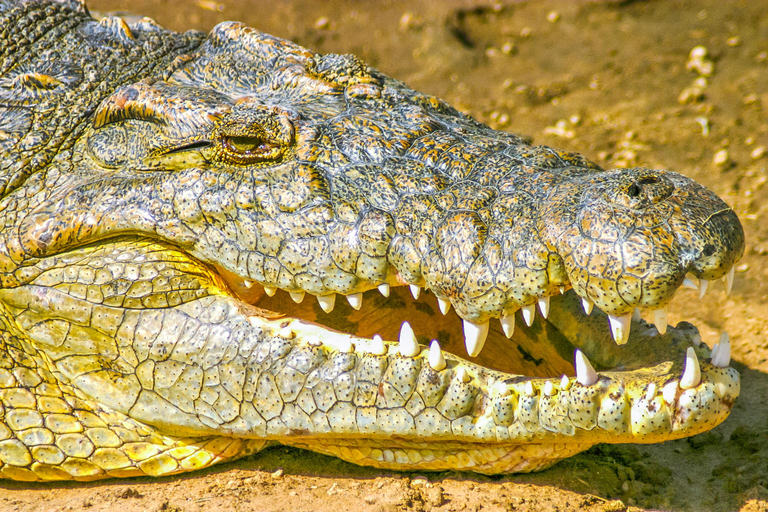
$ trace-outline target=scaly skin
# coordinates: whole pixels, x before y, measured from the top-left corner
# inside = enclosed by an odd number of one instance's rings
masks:
[[[734,213],[715,195],[682,175],[648,168],[605,171],[579,155],[528,144],[518,137],[493,130],[347,56],[318,54],[235,23],[220,24],[208,35],[170,33],[147,19],[130,26],[116,17],[94,22],[78,3],[0,0],[0,287],[0,476],[23,480],[82,479],[181,472],[241,456],[276,442],[332,454],[357,463],[397,469],[459,469],[490,473],[537,470],[600,442],[655,442],[699,433],[723,421],[739,391],[739,378],[724,355],[713,356],[690,324],[657,328],[639,321],[612,330],[621,347],[611,342],[605,313],[620,321],[638,307],[662,311],[688,273],[706,281],[726,276],[743,252],[744,234]],[[429,289],[464,320],[470,354],[480,353],[491,319],[501,318],[508,331],[518,309],[531,316],[537,302],[548,317],[504,340],[495,326],[490,338],[504,355],[494,367],[515,367],[506,374],[418,344],[406,332],[399,345],[362,335],[372,326],[388,330],[400,320],[374,312],[349,335],[288,315],[299,307],[266,297],[279,287],[299,302],[305,294],[317,295],[324,310],[342,293],[359,310],[362,292],[379,288],[397,307],[410,307],[394,287],[407,284]],[[597,373],[580,361],[575,377],[554,378],[562,365],[536,356],[540,349],[561,360],[578,347],[606,372]],[[515,361],[517,351],[535,361],[532,378]],[[355,313],[347,310],[317,321],[342,324]],[[419,333],[450,344],[455,334],[447,331]],[[580,297],[600,310],[587,315],[580,310]]]

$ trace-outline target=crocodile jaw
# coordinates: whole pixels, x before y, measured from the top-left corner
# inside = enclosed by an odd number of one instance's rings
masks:
[[[487,474],[538,471],[598,443],[652,443],[689,436],[711,429],[727,417],[740,389],[740,375],[723,360],[717,362],[692,325],[683,323],[660,336],[655,326],[635,320],[628,343],[618,347],[604,328],[607,316],[598,310],[586,315],[575,293],[553,298],[549,319],[538,321],[566,336],[578,349],[575,375],[527,377],[520,372],[502,372],[440,350],[436,340],[428,346],[416,343],[409,325],[402,329],[398,341],[384,341],[380,336],[364,337],[333,330],[316,323],[334,318],[318,311],[312,322],[295,317],[268,319],[258,314],[248,317],[252,326],[288,341],[292,347],[322,354],[324,368],[344,368],[319,387],[311,374],[291,376],[314,390],[312,400],[328,409],[320,416],[314,411],[308,416],[319,429],[288,428],[273,438],[277,442],[340,457],[353,463],[397,470],[465,470]],[[292,314],[312,317],[311,307],[301,307],[279,296],[258,305],[281,305]],[[586,353],[607,371],[594,372],[579,365],[580,353]],[[510,344],[497,332],[489,337],[489,346]],[[695,377],[685,354],[693,350],[698,372]],[[392,288],[392,296],[402,301],[408,291]],[[366,369],[372,367],[386,369],[373,379]],[[342,319],[356,312],[340,307]],[[300,410],[285,423],[299,422]],[[413,302],[398,310],[404,311],[415,307]],[[535,339],[537,330],[523,330]],[[512,340],[526,345],[524,336]],[[452,343],[453,351],[462,344]]]

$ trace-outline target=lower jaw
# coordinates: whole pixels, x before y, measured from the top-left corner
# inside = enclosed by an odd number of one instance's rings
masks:
[[[310,301],[295,305],[283,294],[258,301],[256,306],[283,312],[291,318],[273,319],[254,317],[253,323],[293,337],[295,345],[307,344],[323,351],[330,363],[336,355],[354,354],[358,365],[377,360],[387,369],[379,382],[366,383],[374,386],[372,397],[349,396],[346,402],[334,395],[334,403],[319,415],[300,411],[308,428],[286,428],[267,436],[282,443],[337,456],[354,463],[392,469],[437,470],[456,469],[487,473],[523,472],[541,469],[600,442],[625,443],[651,443],[693,435],[708,430],[725,419],[739,391],[739,375],[733,368],[711,365],[709,348],[702,344],[695,328],[684,322],[660,336],[653,326],[641,321],[633,324],[628,344],[618,347],[607,332],[605,315],[598,311],[584,315],[578,297],[571,293],[553,299],[548,321],[538,317],[530,328],[520,322],[511,341],[498,330],[492,331],[481,354],[470,362],[454,354],[464,354],[461,321],[454,315],[442,316],[429,301],[414,302],[405,291],[393,288],[389,300],[372,293],[364,298],[370,307],[356,311],[340,303],[330,316]],[[403,320],[410,322],[423,346],[432,338],[440,339],[446,366],[433,369],[425,345],[404,356],[402,347],[395,341],[375,342],[370,338],[378,333],[386,340],[396,340]],[[572,356],[576,347],[583,351],[598,370],[596,381],[586,384],[573,376]],[[684,379],[686,353],[695,352],[701,375],[697,383]]]

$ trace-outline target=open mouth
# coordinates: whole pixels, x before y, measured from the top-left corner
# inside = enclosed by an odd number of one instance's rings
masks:
[[[475,431],[482,431],[484,424],[511,427],[517,424],[527,442],[546,443],[549,436],[561,445],[559,454],[539,459],[533,457],[524,463],[501,449],[495,457],[465,458],[462,468],[482,472],[539,470],[596,442],[654,442],[692,435],[710,428],[724,420],[739,392],[739,374],[730,367],[730,343],[725,332],[712,349],[703,343],[697,329],[687,322],[667,327],[665,312],[646,312],[650,321],[643,320],[638,309],[625,327],[628,332],[620,345],[614,341],[609,316],[568,290],[515,313],[504,321],[491,321],[480,351],[466,322],[444,305],[446,301],[418,287],[381,285],[376,289],[348,296],[329,295],[317,297],[301,292],[287,293],[228,275],[226,280],[238,296],[264,311],[250,319],[253,325],[268,326],[295,342],[339,354],[355,354],[359,358],[385,359],[389,367],[397,367],[397,361],[418,361],[420,378],[429,374],[444,387],[440,400],[452,394],[472,396],[465,407]],[[349,440],[317,444],[307,438],[281,442],[339,456],[357,463],[401,469],[408,466],[431,469],[419,453],[417,465],[408,460],[407,451],[426,444],[410,441],[405,434],[393,446],[389,438],[379,451],[367,449],[367,458],[347,457]],[[688,275],[683,286],[697,288],[702,297],[710,283]],[[722,277],[726,292],[731,291],[733,270]],[[441,469],[446,465],[436,460],[433,468]],[[465,440],[464,446],[474,446],[473,441]]]

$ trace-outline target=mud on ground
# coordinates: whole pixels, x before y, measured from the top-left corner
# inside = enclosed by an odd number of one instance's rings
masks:
[[[632,165],[671,169],[691,176],[717,192],[738,212],[748,236],[747,251],[738,268],[733,293],[726,298],[718,284],[702,301],[690,290],[681,291],[671,305],[670,323],[686,320],[696,323],[710,347],[724,329],[732,336],[734,365],[742,374],[742,394],[728,420],[711,432],[689,439],[648,446],[601,445],[541,473],[490,478],[463,473],[397,473],[361,468],[318,454],[278,447],[249,458],[196,473],[165,478],[48,485],[0,482],[0,510],[228,511],[548,511],[587,510],[768,511],[768,283],[768,72],[768,2],[727,0],[592,2],[583,1],[519,2],[398,0],[374,3],[360,0],[334,0],[326,2],[218,0],[93,0],[90,8],[103,12],[124,11],[151,16],[167,28],[208,30],[222,20],[238,20],[321,52],[354,53],[382,71],[443,99],[491,126],[532,137],[534,143],[578,151],[606,167]],[[694,64],[688,55],[695,46],[705,46],[708,56]]]

